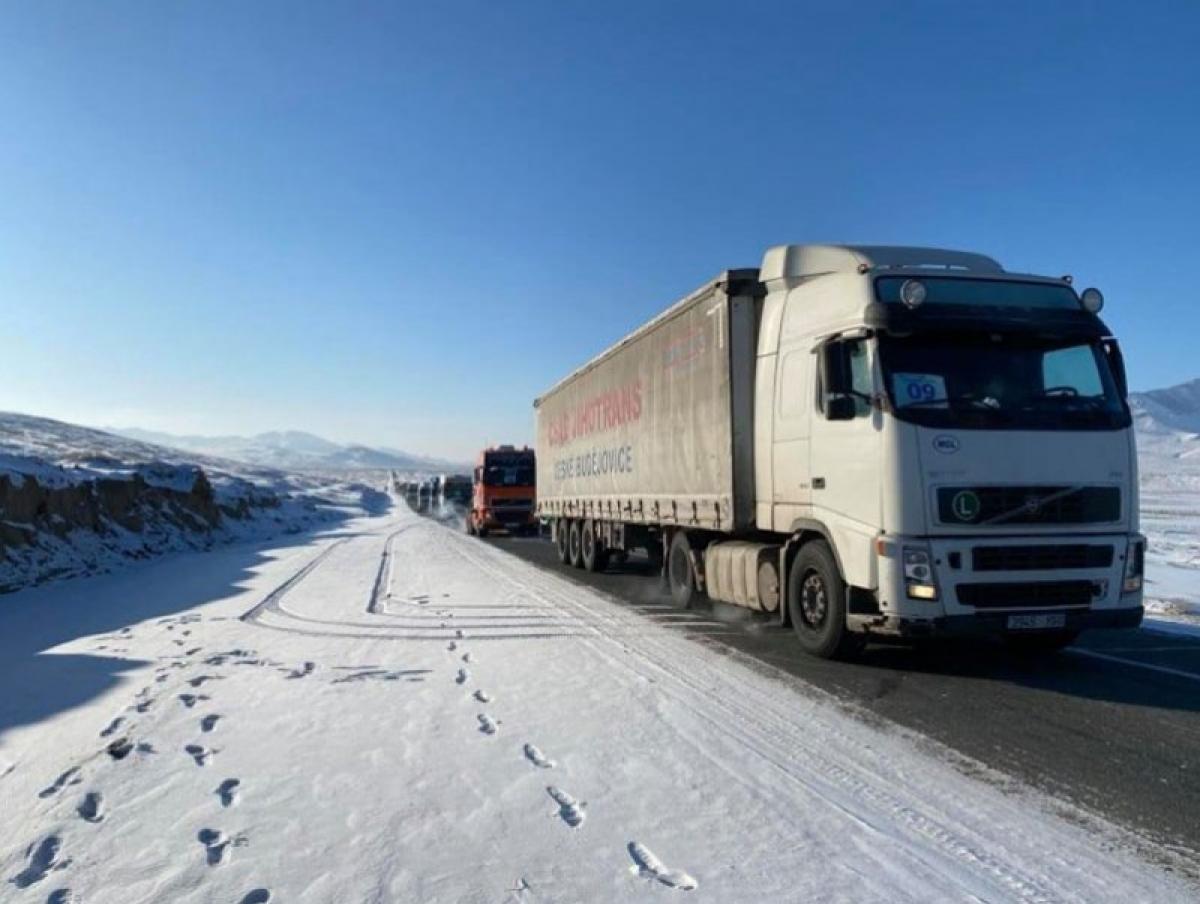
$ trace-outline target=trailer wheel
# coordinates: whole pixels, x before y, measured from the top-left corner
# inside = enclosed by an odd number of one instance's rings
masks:
[[[569,525],[568,534],[569,556],[569,564],[577,568],[582,568],[582,543],[580,523],[578,520],[572,520]]]
[[[560,518],[556,522],[554,528],[554,537],[557,556],[561,564],[569,564],[570,559],[569,538],[569,522],[565,519]]]
[[[608,559],[608,551],[599,545],[596,535],[595,522],[589,519],[583,522],[581,529],[581,564],[584,569],[593,573],[603,571],[607,565]]]
[[[667,574],[670,593],[677,607],[681,609],[689,609],[697,597],[696,578],[691,555],[691,546],[684,531],[678,530],[671,540],[667,563]]]
[[[787,600],[791,622],[800,644],[807,653],[826,659],[847,658],[861,647],[861,641],[846,628],[846,587],[832,552],[824,541],[814,540],[801,547],[790,568],[787,581]]]

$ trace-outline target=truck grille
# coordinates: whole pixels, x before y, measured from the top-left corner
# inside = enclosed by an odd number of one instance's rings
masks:
[[[972,567],[974,571],[1010,571],[1098,568],[1111,567],[1114,551],[1111,545],[1071,544],[1067,545],[983,546],[972,548]]]
[[[963,583],[956,586],[958,599],[961,604],[982,608],[1024,608],[1047,607],[1084,606],[1091,604],[1094,594],[1093,582],[1084,580],[1068,581],[992,583]]]
[[[941,523],[980,525],[995,519],[996,526],[1040,524],[1084,524],[1114,522],[1120,519],[1120,490],[1116,487],[1020,486],[993,486],[989,487],[940,487],[937,492],[938,516]]]

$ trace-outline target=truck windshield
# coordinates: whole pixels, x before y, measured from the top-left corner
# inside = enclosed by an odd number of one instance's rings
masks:
[[[483,483],[488,486],[532,486],[535,482],[535,473],[534,462],[531,456],[487,456],[483,470]]]
[[[955,333],[880,337],[880,357],[885,385],[897,418],[933,427],[1033,429],[1114,429],[1130,425],[1130,418],[1099,342],[1075,339],[1057,340],[1021,335]]]

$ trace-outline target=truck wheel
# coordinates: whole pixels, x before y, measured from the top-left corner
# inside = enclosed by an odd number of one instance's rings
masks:
[[[691,555],[691,547],[684,531],[680,530],[675,533],[671,541],[667,562],[667,576],[670,593],[677,607],[681,609],[689,609],[697,597],[696,578]]]
[[[468,535],[474,535],[475,532],[472,520],[470,514],[468,514],[465,519],[465,530]]]
[[[572,520],[569,525],[568,532],[569,560],[569,564],[577,568],[582,568],[582,545],[580,523],[578,520]]]
[[[860,642],[846,627],[846,588],[835,559],[827,544],[819,540],[810,542],[801,547],[792,564],[787,578],[787,599],[791,623],[802,648],[808,653],[826,659],[847,658],[861,646]]]
[[[608,551],[600,547],[597,541],[594,521],[590,519],[584,521],[581,530],[581,564],[584,569],[593,573],[603,571],[607,564],[608,558]]]
[[[557,557],[562,564],[569,564],[570,559],[569,538],[569,522],[565,519],[558,519],[555,525],[555,542]]]
[[[1060,651],[1074,642],[1079,635],[1079,631],[1065,630],[1039,634],[1021,635],[1006,635],[1004,639],[1005,644],[1010,654],[1019,657],[1035,657],[1051,655]]]

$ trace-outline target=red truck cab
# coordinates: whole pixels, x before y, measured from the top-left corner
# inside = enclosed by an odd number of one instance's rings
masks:
[[[536,472],[534,451],[527,447],[517,448],[509,444],[484,449],[478,457],[473,474],[473,491],[471,505],[466,517],[466,529],[468,533],[485,537],[490,530],[504,530],[510,533],[536,533],[538,528],[536,512]]]

